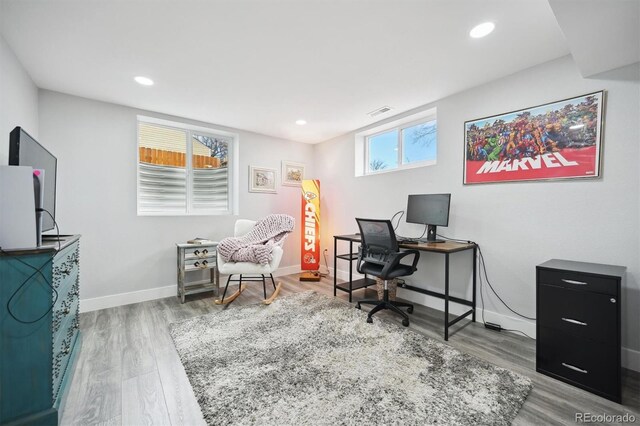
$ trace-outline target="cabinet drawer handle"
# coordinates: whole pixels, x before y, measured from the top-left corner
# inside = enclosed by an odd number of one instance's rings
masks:
[[[203,255],[204,255],[208,254],[208,250],[206,249],[203,250]]]
[[[200,251],[196,249],[195,251],[194,249],[194,255],[198,256],[200,252],[198,252]]]
[[[579,372],[584,374],[588,374],[588,371],[586,370],[581,369],[570,364],[564,363],[563,361],[562,366],[564,366],[566,368]]]
[[[587,326],[587,324],[586,322],[582,322],[574,319],[566,318],[563,317],[562,320],[563,321],[574,324],[583,326]]]
[[[578,285],[586,285],[589,283],[580,281],[565,279],[560,279],[564,282],[569,284]]]

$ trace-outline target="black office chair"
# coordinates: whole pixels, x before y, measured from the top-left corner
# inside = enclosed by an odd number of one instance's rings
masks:
[[[409,319],[407,314],[399,308],[406,307],[408,313],[413,313],[413,305],[409,303],[389,301],[387,280],[399,277],[411,275],[417,270],[416,265],[421,254],[415,249],[400,251],[391,220],[362,219],[356,218],[360,231],[362,241],[358,253],[357,272],[378,277],[384,281],[384,296],[382,301],[376,300],[364,300],[357,303],[356,308],[361,309],[361,304],[375,305],[368,314],[367,323],[373,323],[372,315],[381,310],[388,309],[400,314],[403,318],[402,324],[409,327]],[[413,263],[409,265],[400,263],[401,259],[413,254]]]

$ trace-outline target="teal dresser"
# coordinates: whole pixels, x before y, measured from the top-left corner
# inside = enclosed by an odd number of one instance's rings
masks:
[[[40,249],[0,254],[0,424],[57,425],[73,370],[75,358],[80,348],[79,327],[79,236],[61,236],[61,249],[57,252],[58,242],[45,241]]]

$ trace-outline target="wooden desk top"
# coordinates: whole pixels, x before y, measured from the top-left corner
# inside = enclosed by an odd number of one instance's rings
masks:
[[[423,251],[449,253],[472,249],[476,246],[474,243],[463,243],[451,241],[446,241],[443,243],[423,243],[413,244],[401,243],[398,245],[402,248],[412,248]]]
[[[477,246],[473,243],[463,243],[451,241],[447,241],[443,243],[426,243],[422,242],[413,244],[409,243],[399,243],[400,248],[409,249],[416,249],[416,250],[433,252],[450,253],[472,249]],[[357,242],[361,241],[361,234],[349,234],[347,235],[335,235],[334,238],[342,240]]]

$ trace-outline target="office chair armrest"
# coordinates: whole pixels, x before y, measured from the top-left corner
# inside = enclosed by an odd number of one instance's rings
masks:
[[[386,264],[383,268],[381,272],[381,277],[387,276],[388,273],[399,264],[402,259],[409,255],[413,255],[413,261],[411,266],[414,271],[416,270],[416,266],[419,259],[420,255],[419,251],[414,249],[411,249],[396,253],[390,256],[391,257],[390,262]]]

